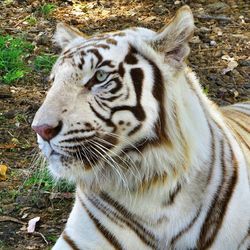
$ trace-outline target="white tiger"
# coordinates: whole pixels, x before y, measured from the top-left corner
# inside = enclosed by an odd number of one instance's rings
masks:
[[[133,28],[91,37],[84,36],[80,31],[63,24],[58,24],[55,39],[63,50],[52,71],[51,76],[52,85],[43,104],[36,114],[32,126],[38,135],[39,147],[48,159],[49,167],[54,176],[75,181],[77,187],[75,203],[64,230],[53,249],[91,249],[133,249],[184,249],[246,250],[250,245],[250,214],[249,161],[250,143],[249,128],[250,102],[242,103],[220,109],[204,95],[195,76],[185,64],[185,59],[189,53],[188,42],[194,32],[194,23],[192,13],[187,5],[180,9],[172,20],[159,33],[143,28]]]

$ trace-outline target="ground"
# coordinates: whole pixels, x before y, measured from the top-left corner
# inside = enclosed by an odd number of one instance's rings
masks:
[[[47,80],[49,69],[59,50],[51,41],[52,36],[57,22],[61,21],[74,26],[89,35],[135,26],[141,26],[157,30],[164,25],[182,4],[189,4],[194,14],[196,28],[194,36],[191,42],[191,53],[189,59],[189,65],[197,74],[206,94],[219,105],[224,105],[249,99],[250,95],[250,2],[246,0],[229,0],[220,2],[212,0],[172,1],[138,0],[130,1],[126,0],[118,1],[103,0],[89,1],[66,1],[6,0],[0,2],[0,34],[4,36],[21,37],[33,45],[24,59],[30,69],[25,75],[13,80],[5,78],[0,78],[0,165],[7,167],[7,173],[1,173],[0,167],[0,249],[50,249],[62,230],[73,201],[72,187],[64,183],[54,187],[53,181],[48,176],[37,156],[37,148],[34,132],[29,128],[34,115],[42,101],[49,87]],[[40,220],[34,233],[27,233],[27,224],[29,220],[39,215]],[[45,65],[41,65],[39,58],[45,59]],[[8,49],[10,41],[3,45]]]

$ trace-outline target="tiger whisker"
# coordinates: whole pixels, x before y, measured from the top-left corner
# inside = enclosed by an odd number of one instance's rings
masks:
[[[119,139],[123,142],[129,145],[130,146],[134,149],[143,157],[143,156],[140,150],[130,141],[125,137],[124,137],[120,135],[115,134],[111,132],[106,132],[98,131],[98,133],[111,136],[112,137]]]
[[[94,146],[99,148],[99,150],[101,150],[108,158],[108,159],[103,155],[95,148],[92,147],[92,149],[94,149],[106,162],[107,163],[108,163],[117,174],[119,176],[127,190],[129,191],[128,183],[126,178],[123,178],[123,176],[127,177],[123,174],[122,170],[120,173],[120,167],[118,163],[110,156],[107,153],[107,152],[96,144],[94,144]],[[93,143],[93,141],[90,141],[90,143]],[[116,167],[113,166],[114,163]]]
[[[131,171],[132,175],[141,180],[140,172],[139,171],[135,164],[131,158],[127,153],[123,152],[124,154],[127,158],[123,158],[119,155],[110,149],[107,148],[103,145],[98,143],[98,145],[102,147],[106,150],[108,151],[120,160],[121,160],[122,164],[123,163],[128,167],[124,169]],[[100,138],[96,137],[95,139],[97,139],[110,145],[111,145],[115,146],[113,144],[106,141]],[[140,177],[137,176],[133,171],[133,169],[135,169],[137,173],[138,173]],[[120,166],[124,168],[123,164],[122,166],[121,164]],[[95,140],[94,143],[97,143]],[[129,158],[128,159],[128,160],[125,159]]]

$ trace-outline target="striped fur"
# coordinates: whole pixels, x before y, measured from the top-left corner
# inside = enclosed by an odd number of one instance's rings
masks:
[[[219,108],[204,95],[194,74],[184,63],[189,51],[188,43],[194,28],[192,15],[189,7],[185,6],[179,10],[174,18],[158,33],[147,29],[135,28],[88,38],[76,30],[62,24],[58,26],[55,38],[63,50],[51,73],[52,86],[43,104],[34,118],[33,126],[46,124],[60,131],[48,142],[38,135],[39,146],[48,159],[50,169],[54,176],[75,181],[77,186],[75,203],[64,230],[53,249],[108,249],[159,249],[180,250],[195,249],[200,250],[209,249],[246,250],[250,245],[250,190],[249,186],[250,160],[250,103],[246,102]]]

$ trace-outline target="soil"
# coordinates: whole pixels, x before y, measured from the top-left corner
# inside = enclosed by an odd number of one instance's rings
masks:
[[[250,93],[250,2],[246,0],[229,0],[220,2],[212,0],[173,1],[169,0],[161,1],[149,0],[141,1],[137,0],[131,1],[126,0],[116,1],[105,0],[87,1],[52,1],[20,0],[16,1],[0,1],[0,29],[3,33],[18,36],[22,35],[36,46],[30,59],[41,52],[58,53],[58,48],[52,44],[51,39],[57,22],[61,21],[74,26],[89,35],[126,28],[133,26],[141,26],[157,30],[161,28],[173,15],[178,8],[184,4],[189,4],[194,13],[196,29],[191,44],[191,53],[189,57],[189,65],[196,72],[207,95],[219,105],[225,105],[249,99]],[[39,166],[32,160],[37,153],[37,148],[35,136],[30,127],[34,115],[42,101],[49,87],[46,74],[35,70],[25,78],[10,86],[0,84],[0,163],[8,167],[6,180],[0,180],[0,249],[50,249],[62,230],[73,202],[72,195],[61,194],[57,197],[51,196],[51,192],[45,192],[40,189],[25,189],[23,183]],[[27,233],[27,224],[29,220],[37,216],[41,218],[34,233]],[[39,8],[48,3],[56,5],[55,10],[48,16],[39,13]],[[27,23],[27,17],[35,15],[37,22],[31,25]],[[230,68],[232,60],[234,66]]]

